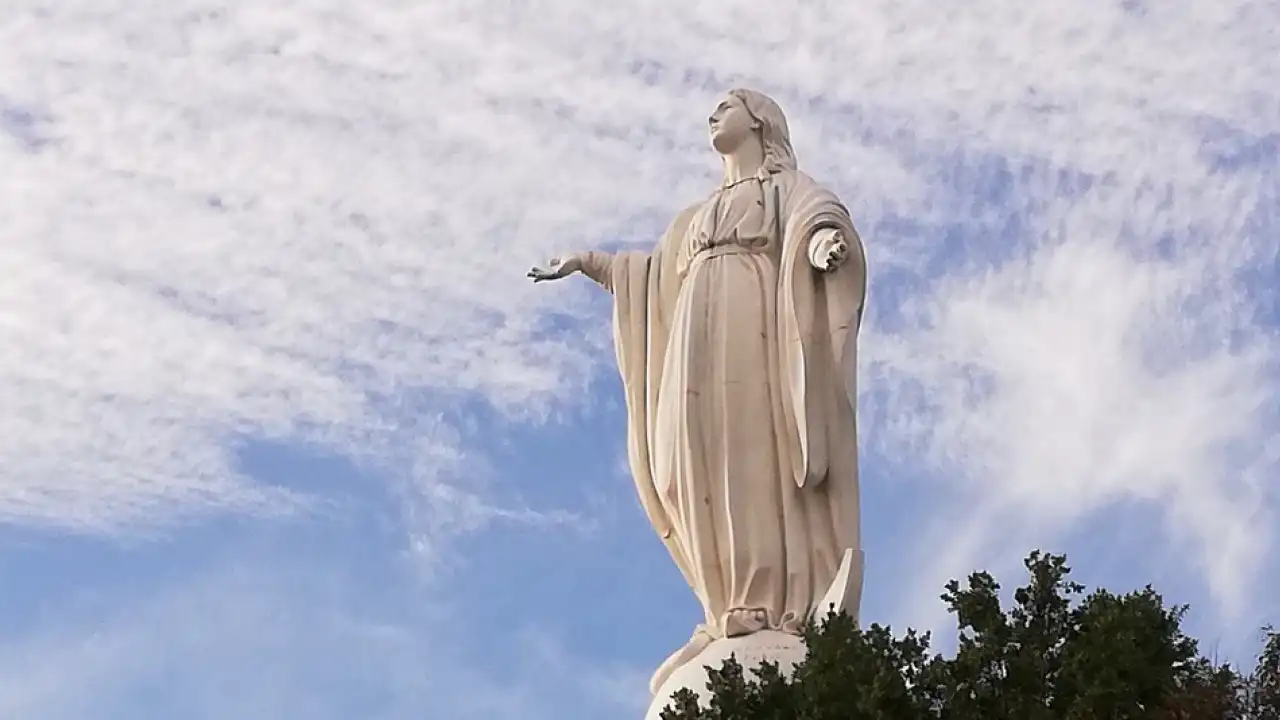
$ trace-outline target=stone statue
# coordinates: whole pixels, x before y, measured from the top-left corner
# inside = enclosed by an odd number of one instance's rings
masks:
[[[847,209],[835,195],[798,170],[784,113],[772,99],[754,90],[729,91],[709,118],[711,145],[723,158],[723,181],[713,194],[679,213],[650,253],[579,253],[528,272],[534,282],[559,279],[579,271],[613,293],[616,354],[627,397],[629,462],[645,512],[706,613],[687,645],[669,658],[652,678],[651,690],[657,694],[669,676],[716,641],[765,633],[796,637],[806,619],[829,604],[857,616],[862,580],[855,411],[856,340],[866,292],[865,254]]]

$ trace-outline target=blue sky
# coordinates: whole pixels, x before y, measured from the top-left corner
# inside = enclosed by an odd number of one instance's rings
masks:
[[[703,124],[720,91],[742,84],[768,92],[787,110],[802,168],[834,188],[852,209],[870,254],[872,297],[861,340],[860,409],[868,621],[951,632],[938,596],[945,580],[985,567],[1012,586],[1031,548],[1068,553],[1080,581],[1121,591],[1153,582],[1173,602],[1192,604],[1188,628],[1221,656],[1249,662],[1262,622],[1280,622],[1277,310],[1280,238],[1279,9],[1268,2],[1081,3],[1056,8],[989,0],[942,8],[925,2],[767,4],[693,0],[662,10],[627,0],[587,12],[580,3],[338,3],[18,2],[0,8],[0,497],[0,718],[585,718],[640,716],[652,668],[686,639],[699,610],[640,513],[625,466],[621,394],[612,359],[608,297],[580,279],[532,288],[525,269],[566,250],[648,246],[671,215],[716,182]]]

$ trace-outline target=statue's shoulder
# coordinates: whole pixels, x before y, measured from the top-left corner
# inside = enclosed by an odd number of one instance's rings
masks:
[[[832,189],[804,172],[796,170],[790,170],[778,174],[778,182],[783,205],[788,207],[818,203],[826,204],[830,203],[840,207],[847,215],[849,210]]]
[[[659,238],[657,243],[656,252],[660,254],[667,248],[678,245],[686,233],[696,212],[700,209],[702,203],[696,203],[681,210],[672,220]]]
[[[675,216],[670,225],[668,231],[670,233],[683,233],[692,221],[693,217],[703,204],[701,201],[692,204],[684,208]]]
[[[822,185],[811,176],[800,170],[784,170],[773,174],[773,181],[784,193],[793,192],[809,192],[822,189]]]
[[[703,206],[704,201],[698,201],[683,208],[677,215],[674,222],[686,224],[691,221],[696,212]]]
[[[802,171],[788,169],[775,172],[770,177],[770,182],[778,192],[784,203],[795,198],[803,197],[815,191],[820,191],[823,187],[810,176]]]

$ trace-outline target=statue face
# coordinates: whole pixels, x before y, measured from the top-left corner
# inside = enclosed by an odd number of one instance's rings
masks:
[[[719,104],[709,119],[710,136],[713,147],[722,154],[730,153],[737,149],[741,144],[754,136],[757,124],[740,98],[728,94]]]

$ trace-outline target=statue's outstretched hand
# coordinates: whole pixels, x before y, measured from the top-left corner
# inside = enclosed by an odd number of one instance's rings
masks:
[[[848,242],[841,231],[835,230],[825,237],[816,258],[815,267],[820,271],[829,273],[839,268],[848,258],[850,250]]]
[[[527,274],[527,278],[532,279],[535,283],[545,281],[561,279],[582,270],[582,259],[575,255],[567,258],[553,258],[546,268],[532,267]]]

